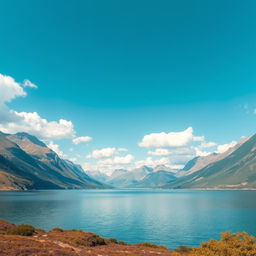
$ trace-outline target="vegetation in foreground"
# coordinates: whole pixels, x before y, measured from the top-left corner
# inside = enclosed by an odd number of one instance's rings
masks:
[[[65,230],[56,227],[47,232],[33,227],[29,225],[15,225],[0,219],[0,248],[1,256],[57,256],[126,256],[140,256],[144,255],[159,256],[232,256],[256,256],[256,238],[245,233],[238,233],[232,234],[228,232],[221,234],[221,240],[215,240],[213,239],[207,242],[202,243],[199,248],[189,248],[185,246],[180,246],[177,250],[171,251],[164,247],[149,243],[141,243],[134,245],[130,245],[112,238],[108,239],[99,236],[95,234],[78,230]]]

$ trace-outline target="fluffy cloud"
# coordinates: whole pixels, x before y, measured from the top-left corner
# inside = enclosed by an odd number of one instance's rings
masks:
[[[217,143],[213,142],[202,142],[199,147],[202,148],[209,148],[217,146]]]
[[[129,169],[129,165],[133,163],[134,157],[133,155],[129,154],[128,154],[124,156],[117,156],[110,158],[100,160],[94,164],[88,162],[84,162],[82,165],[85,171],[86,170],[95,171],[99,171],[109,175],[116,169],[120,169],[124,168]]]
[[[148,147],[156,148],[163,147],[161,148],[172,147],[182,147],[187,146],[190,142],[195,141],[203,141],[205,137],[201,136],[193,136],[193,129],[194,128],[190,127],[185,130],[180,132],[173,132],[167,133],[163,132],[159,133],[152,133],[144,136],[142,140],[139,144],[140,147],[145,147],[150,148]]]
[[[92,137],[86,136],[80,136],[82,137],[77,137],[72,140],[72,142],[76,145],[81,143],[88,142],[92,140]]]
[[[146,166],[155,167],[160,165],[164,165],[169,168],[175,170],[181,169],[185,166],[182,164],[172,164],[170,158],[166,157],[163,157],[158,159],[154,159],[151,157],[147,157],[146,159],[138,161],[135,164],[136,167],[140,167],[146,165]]]
[[[25,97],[26,93],[23,88],[23,85],[17,82],[11,77],[0,74],[0,130],[7,133],[27,132],[38,137],[42,139],[52,139],[73,138],[75,135],[74,127],[71,121],[60,119],[57,121],[49,121],[42,117],[36,112],[18,112],[14,110],[9,109],[6,104],[7,103],[18,97]],[[35,88],[36,86],[28,80],[25,80],[24,85]]]
[[[27,80],[24,80],[22,85],[25,87],[36,88],[38,88],[38,86],[30,81],[31,80],[25,79]]]
[[[157,156],[163,156],[180,155],[193,155],[195,151],[194,148],[195,147],[189,146],[185,147],[175,148],[168,149],[158,148],[154,151],[148,151],[149,156],[150,155]]]
[[[136,162],[135,165],[138,167],[140,167],[144,165],[154,167],[158,165],[166,165],[170,164],[170,159],[166,157],[163,157],[159,159],[154,159],[151,157],[147,157],[146,159],[142,160]]]
[[[72,122],[67,120],[61,119],[57,121],[49,121],[39,116],[38,112],[18,112],[11,110],[8,111],[9,120],[6,122],[0,122],[0,128],[3,132],[10,133],[23,132],[27,132],[40,138],[45,139],[53,139],[72,138],[75,133],[74,128]],[[1,111],[0,116],[1,118]]]
[[[64,152],[60,150],[59,145],[54,143],[51,141],[49,141],[51,142],[46,145],[56,153],[60,156],[59,157],[63,158],[67,158],[67,155],[63,153]]]
[[[98,159],[111,157],[116,154],[120,152],[123,152],[128,150],[124,148],[107,147],[109,148],[104,148],[97,150],[91,151],[93,152],[85,157],[90,158]]]
[[[195,147],[194,147],[195,151],[195,156],[193,157],[200,156],[207,156],[211,154],[213,152],[209,152],[201,150],[201,148]]]
[[[132,163],[133,159],[134,161],[134,156],[130,154],[128,154],[124,156],[115,156],[114,158],[110,158],[98,161],[98,165],[124,165]]]
[[[170,150],[161,148],[158,148],[154,151],[149,151],[148,153],[149,155],[158,156],[167,156],[171,154]]]
[[[217,148],[216,153],[223,153],[229,149],[230,148],[234,147],[237,143],[236,141],[232,141],[232,142],[225,144],[219,145]]]
[[[26,96],[26,92],[24,90],[20,85],[20,84],[15,81],[12,77],[0,74],[0,104],[3,104],[12,100],[17,97],[22,97]]]

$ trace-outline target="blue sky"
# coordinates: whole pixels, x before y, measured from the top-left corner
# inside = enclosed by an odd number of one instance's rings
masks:
[[[128,151],[116,152],[103,159],[114,165],[114,157],[134,156],[131,165],[150,156],[154,161],[166,156],[149,155],[147,152],[158,149],[158,144],[148,148],[137,146],[144,136],[153,133],[181,132],[192,126],[194,136],[204,136],[204,142],[217,142],[216,147],[205,149],[213,152],[218,145],[240,140],[241,136],[247,136],[255,133],[256,116],[253,112],[256,108],[255,98],[256,94],[256,32],[256,1],[202,1],[169,1],[132,1],[106,1],[96,0],[92,1],[24,0],[2,0],[0,22],[1,35],[0,46],[0,74],[14,78],[27,93],[26,97],[15,96],[8,102],[2,100],[2,111],[7,115],[12,111],[28,113],[35,112],[48,122],[64,119],[72,122],[74,132],[72,136],[90,136],[93,140],[74,145],[69,137],[59,139],[43,135],[41,139],[47,139],[48,143],[58,144],[60,149],[69,157],[76,158],[78,162],[93,165],[103,158],[86,158],[93,150],[105,148],[126,148]],[[38,89],[26,87],[22,84],[25,78],[38,86]],[[39,132],[20,124],[19,127],[40,136]],[[195,146],[200,146],[200,142],[194,145],[190,140],[189,145],[181,145],[180,148]],[[161,146],[176,151],[177,146]],[[16,131],[7,127],[5,122],[5,130]]]

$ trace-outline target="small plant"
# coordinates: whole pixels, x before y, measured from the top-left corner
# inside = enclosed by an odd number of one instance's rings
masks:
[[[117,244],[118,243],[117,239],[113,238],[110,238],[107,240],[111,243]]]
[[[93,235],[89,237],[83,237],[83,236],[75,238],[74,241],[75,244],[81,246],[90,246],[92,247],[100,245],[106,245],[106,240],[103,238],[97,235]]]
[[[126,245],[128,244],[123,241],[118,241],[118,244],[121,245]]]
[[[56,232],[63,232],[64,230],[58,227],[53,228],[51,231]]]
[[[192,249],[184,245],[180,245],[182,246],[178,246],[180,247],[175,250],[175,251],[181,253],[187,253],[191,251]]]
[[[94,242],[95,241],[94,243],[96,244],[92,246],[102,245],[106,245],[105,239],[97,235],[96,234],[94,238],[95,238]]]
[[[11,229],[6,233],[9,235],[14,235],[27,236],[31,236],[35,233],[35,229],[34,227],[30,225],[26,225],[22,224],[23,225],[19,225]]]
[[[36,227],[35,232],[36,234],[40,234],[45,233],[45,230],[37,228]]]
[[[161,245],[158,245],[146,242],[141,243],[135,244],[138,246],[142,246],[154,248],[158,248],[167,249],[167,248]]]

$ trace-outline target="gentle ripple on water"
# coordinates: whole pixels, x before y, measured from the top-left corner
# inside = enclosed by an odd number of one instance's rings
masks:
[[[66,229],[80,229],[94,232],[106,237],[113,237],[131,243],[136,243],[146,241],[158,244],[162,244],[170,248],[175,248],[182,244],[189,246],[196,246],[201,242],[213,238],[219,238],[219,233],[228,230],[235,231],[245,231],[256,236],[256,191],[202,191],[180,190],[64,190],[48,191],[12,192],[0,192],[0,218],[19,224],[24,222],[47,230],[57,226]]]

